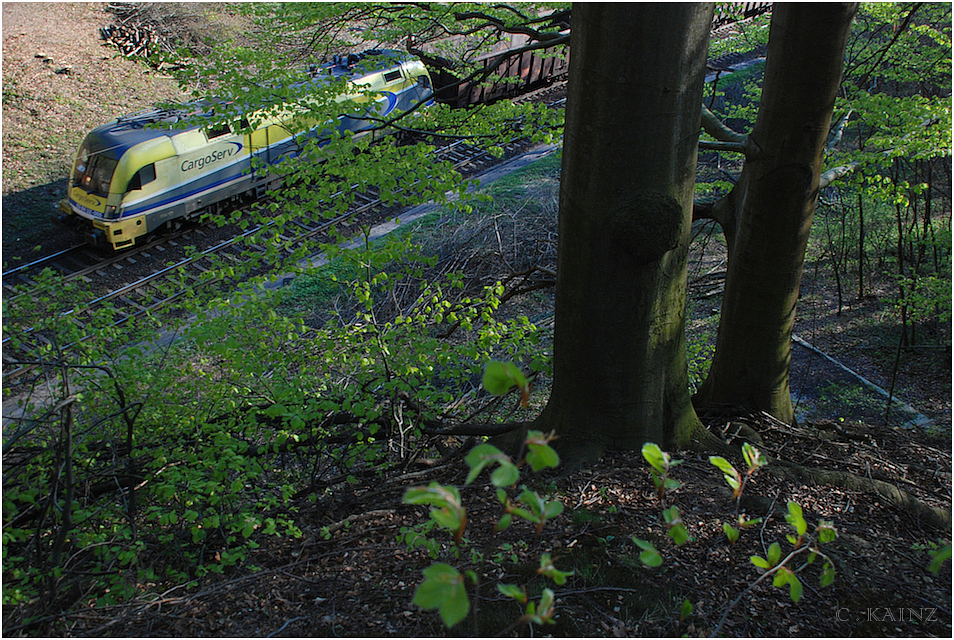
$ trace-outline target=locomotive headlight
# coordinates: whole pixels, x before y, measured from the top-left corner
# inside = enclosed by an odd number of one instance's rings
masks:
[[[104,212],[104,216],[106,219],[110,219],[114,218],[117,210],[116,206],[111,206],[107,205]]]

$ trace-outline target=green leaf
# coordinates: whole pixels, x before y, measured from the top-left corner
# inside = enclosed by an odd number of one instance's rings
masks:
[[[927,568],[931,572],[937,576],[943,563],[952,557],[952,547],[951,543],[947,543],[932,553],[933,557]]]
[[[434,481],[427,487],[411,487],[405,493],[403,500],[404,504],[428,504],[433,505],[429,516],[440,525],[454,532],[456,541],[460,540],[466,525],[466,511],[460,501],[460,496],[456,487],[441,485]]]
[[[820,580],[821,587],[825,587],[833,583],[835,576],[835,569],[831,562],[826,561],[823,567]]]
[[[441,526],[451,531],[458,531],[462,525],[462,520],[458,511],[445,508],[443,509],[432,509],[430,516]]]
[[[690,600],[687,597],[683,602],[680,608],[680,622],[685,622],[685,620],[691,616],[693,611],[693,606]]]
[[[520,501],[527,505],[538,519],[533,522],[537,522],[543,517],[546,508],[546,504],[542,497],[524,486],[521,494],[519,497]]]
[[[537,609],[537,620],[541,623],[554,624],[553,616],[553,612],[555,601],[555,595],[553,591],[546,587],[541,595],[539,607]]]
[[[564,504],[558,500],[548,501],[543,513],[543,518],[550,519],[557,517],[564,511]]]
[[[560,462],[559,456],[549,443],[553,436],[546,436],[540,432],[536,431],[529,431],[526,441],[528,449],[526,460],[530,465],[534,472],[547,468],[554,468],[558,466]]]
[[[669,468],[669,455],[661,450],[659,446],[651,442],[646,442],[642,447],[641,452],[644,458],[655,470],[662,474],[667,473]]]
[[[837,532],[832,523],[824,520],[821,520],[816,530],[818,537],[819,543],[829,543],[833,541],[837,538]]]
[[[802,515],[803,513],[801,506],[793,501],[788,501],[788,514],[786,515],[786,519],[796,530],[799,537],[804,536],[807,530],[807,524]]]
[[[505,481],[515,474],[519,478],[519,471],[508,456],[492,445],[484,443],[473,448],[468,454],[465,459],[471,470],[464,484],[469,484],[474,481],[481,471],[486,467],[496,462],[501,466],[495,471],[499,472],[501,468],[510,467],[510,469],[501,473],[496,476],[498,480]],[[514,483],[516,479],[506,484],[497,484],[492,475],[492,482],[497,486],[508,486]]]
[[[503,584],[498,583],[497,586],[498,591],[505,596],[510,597],[522,604],[526,603],[528,599],[525,590],[517,585]]]
[[[537,523],[540,522],[540,518],[533,513],[525,509],[518,507],[510,507],[510,513],[531,522]]]
[[[502,531],[506,529],[511,525],[512,521],[512,515],[508,513],[504,513],[501,517],[497,524],[495,526],[495,532]]]
[[[729,542],[734,544],[738,539],[741,532],[727,523],[723,523],[723,530]]]
[[[460,504],[460,498],[459,493],[456,487],[440,485],[438,482],[433,482],[427,487],[412,487],[406,490],[403,500],[404,504],[430,504],[440,506],[444,506],[450,503],[456,504]]]
[[[500,466],[491,474],[491,482],[496,486],[500,487],[509,486],[515,483],[519,477],[519,471],[508,456],[492,445],[484,443],[475,447],[470,451],[465,459],[471,470],[464,484],[469,484],[474,481],[481,471],[487,466],[497,462]]]
[[[780,546],[777,542],[773,542],[770,546],[768,550],[768,561],[770,564],[770,566],[775,566],[781,558],[781,550]]]
[[[679,524],[670,527],[667,533],[674,541],[677,545],[681,545],[689,540],[689,535],[684,524]]]
[[[562,586],[566,581],[567,577],[573,575],[573,572],[564,572],[559,570],[553,565],[551,557],[549,553],[542,553],[540,561],[540,567],[537,572],[553,580],[555,584]]]
[[[651,567],[657,567],[661,565],[663,561],[663,559],[652,543],[644,540],[633,537],[633,541],[643,550],[640,555],[640,561],[644,564]]]
[[[792,573],[787,567],[780,567],[773,577],[773,586],[779,587],[783,586],[789,582],[789,579]]]
[[[492,360],[487,363],[484,371],[483,380],[483,385],[486,390],[493,395],[502,395],[506,393],[515,386],[522,390],[528,389],[528,384],[527,379],[517,366],[512,363]]]
[[[646,550],[640,553],[640,561],[647,566],[652,567],[659,567],[663,562],[663,557],[655,550]]]
[[[790,597],[793,602],[797,603],[801,597],[803,588],[801,583],[797,576],[790,570],[786,567],[781,567],[774,577],[773,582],[774,586],[780,587],[786,584],[790,585]]]
[[[514,485],[519,479],[519,469],[511,463],[501,463],[499,467],[491,474],[491,481],[493,485],[500,488]]]
[[[741,488],[741,476],[731,463],[719,456],[710,456],[709,461],[723,472],[725,481],[732,489],[736,498]]]
[[[770,569],[772,565],[764,558],[760,556],[754,555],[749,557],[752,564],[759,568],[766,569]]]
[[[736,475],[738,474],[733,465],[724,458],[720,456],[709,456],[709,462],[721,470],[725,475]]]
[[[759,450],[747,442],[744,442],[742,448],[743,456],[748,467],[748,473],[750,474],[754,473],[757,469],[767,464],[766,460],[761,454]]]
[[[463,575],[451,566],[444,563],[437,563],[423,570],[425,581],[416,589],[413,602],[424,610],[437,609],[446,627],[451,628],[465,617],[469,611],[470,606],[465,587]]]

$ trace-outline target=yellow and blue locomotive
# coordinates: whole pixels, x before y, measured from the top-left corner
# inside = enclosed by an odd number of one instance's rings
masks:
[[[361,116],[385,117],[396,110],[405,111],[433,95],[427,70],[420,61],[393,50],[369,50],[362,53],[334,57],[332,62],[313,69],[309,82],[318,84],[344,79],[348,88],[337,101],[372,102],[361,113],[339,117],[335,124],[303,120],[295,107],[256,112],[242,119],[240,130],[215,125],[213,103],[191,104],[185,124],[180,124],[185,111],[155,110],[122,117],[90,131],[79,149],[70,176],[68,198],[60,201],[55,220],[84,227],[89,241],[95,244],[109,243],[115,249],[132,246],[144,235],[165,225],[171,227],[198,215],[220,209],[247,195],[261,196],[276,184],[274,174],[258,169],[260,163],[271,165],[298,154],[303,137],[327,136],[331,128],[360,134],[377,125]],[[249,120],[256,125],[250,132]]]

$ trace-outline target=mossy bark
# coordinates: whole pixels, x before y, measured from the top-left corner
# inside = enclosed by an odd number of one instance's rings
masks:
[[[689,400],[685,341],[686,271],[704,71],[712,4],[667,4],[586,3],[574,6],[571,42],[571,58],[560,197],[558,262],[555,305],[554,380],[550,399],[538,423],[544,429],[557,431],[562,452],[580,460],[596,459],[604,448],[638,448],[648,440],[669,448],[683,445],[703,429]]]

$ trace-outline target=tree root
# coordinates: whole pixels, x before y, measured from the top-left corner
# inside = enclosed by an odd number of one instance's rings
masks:
[[[733,447],[717,435],[713,433],[707,428],[702,428],[696,430],[687,446],[691,450],[700,453],[717,454],[723,456],[736,456],[740,455],[740,451],[739,447]]]
[[[925,504],[912,495],[888,482],[863,477],[847,472],[805,467],[782,460],[774,460],[772,464],[764,468],[764,472],[797,482],[813,485],[830,486],[877,495],[892,505],[901,509],[919,522],[947,532],[951,532],[951,510]]]

